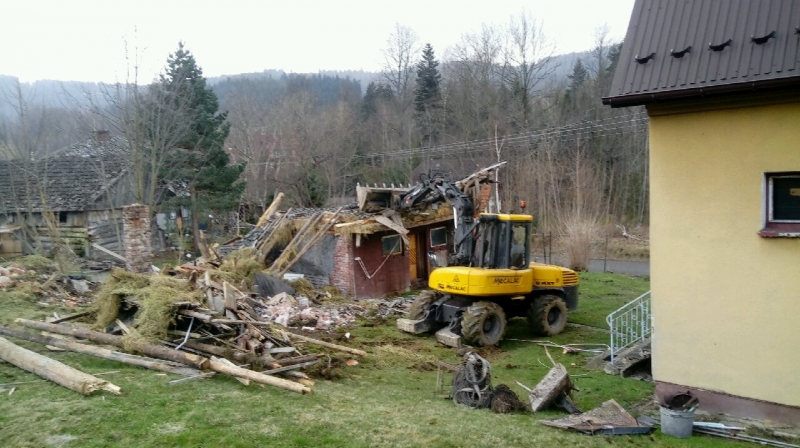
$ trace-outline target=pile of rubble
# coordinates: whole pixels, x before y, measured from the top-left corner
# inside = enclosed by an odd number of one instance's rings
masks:
[[[15,280],[21,276],[28,274],[25,270],[17,267],[12,266],[8,268],[0,266],[0,287],[6,287],[13,286]],[[30,275],[33,275],[37,272],[33,271]]]
[[[34,300],[41,306],[61,305],[71,307],[87,305],[92,301],[91,292],[98,285],[82,275],[66,275],[57,271],[55,263],[43,257],[35,256],[27,256],[19,259],[5,266],[0,266],[0,290],[10,293],[12,297]]]
[[[310,393],[315,382],[311,375],[335,379],[332,368],[358,364],[350,358],[367,355],[364,351],[308,336],[309,332],[336,331],[351,324],[360,316],[380,317],[403,312],[404,300],[362,302],[356,303],[343,299],[335,288],[317,289],[304,279],[287,282],[263,270],[263,265],[252,262],[252,251],[229,255],[226,259],[165,268],[147,275],[114,269],[102,284],[96,285],[84,279],[65,277],[58,274],[37,274],[19,267],[3,268],[10,275],[6,287],[16,288],[25,281],[47,278],[44,283],[35,283],[40,290],[48,290],[42,297],[52,297],[54,287],[93,301],[91,314],[94,318],[92,329],[70,322],[88,317],[86,312],[47,322],[16,320],[21,326],[46,332],[41,335],[0,326],[0,334],[185,376],[174,383],[203,378],[220,373],[232,375],[244,383],[254,381],[301,393]],[[118,392],[120,388],[56,363],[48,369],[53,375],[44,377],[83,393],[99,390]],[[39,363],[51,364],[52,360],[2,340],[0,344],[0,358],[29,370]],[[118,347],[121,351],[111,351],[85,343],[87,341]],[[83,340],[60,339],[57,335],[78,337]]]

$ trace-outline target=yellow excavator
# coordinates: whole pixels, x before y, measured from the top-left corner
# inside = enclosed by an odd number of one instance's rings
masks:
[[[455,251],[449,258],[446,266],[438,266],[432,271],[428,283],[430,290],[422,291],[410,306],[408,318],[396,321],[400,330],[414,334],[429,332],[441,328],[436,333],[436,339],[445,345],[459,347],[463,343],[480,346],[496,345],[504,336],[509,317],[525,316],[531,329],[536,335],[547,336],[558,334],[566,327],[568,311],[577,309],[579,284],[577,273],[562,267],[530,262],[530,245],[533,219],[530,215],[481,213],[476,220],[471,199],[440,173],[430,174],[410,191],[401,197],[397,208],[401,210],[419,204],[446,201],[453,207],[455,226]],[[429,258],[436,267],[437,259],[431,254]]]

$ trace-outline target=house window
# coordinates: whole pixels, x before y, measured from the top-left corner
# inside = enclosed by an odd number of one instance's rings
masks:
[[[447,235],[445,226],[437,228],[431,229],[430,234],[430,239],[431,247],[443,246],[447,244]]]
[[[785,172],[781,173],[766,173],[765,178],[765,224],[759,235],[767,237],[800,237],[800,172]]]
[[[402,246],[401,239],[399,235],[390,235],[382,238],[382,242],[383,254],[385,256],[402,253]]]
[[[65,211],[60,211],[58,216],[59,218],[59,223],[67,223],[67,217],[68,213]]]

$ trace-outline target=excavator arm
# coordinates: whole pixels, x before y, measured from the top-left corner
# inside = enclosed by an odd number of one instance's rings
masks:
[[[471,264],[474,247],[473,231],[474,227],[474,206],[472,200],[442,173],[438,172],[429,174],[426,178],[422,178],[412,190],[401,196],[397,209],[402,210],[421,204],[440,202],[447,202],[453,209],[455,232],[455,253],[450,257],[449,264],[454,265],[467,266]]]

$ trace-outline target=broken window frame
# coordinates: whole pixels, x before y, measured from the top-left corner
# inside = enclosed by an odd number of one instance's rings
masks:
[[[382,253],[384,256],[397,255],[402,254],[403,247],[400,235],[389,235],[381,238],[382,246]],[[387,246],[387,241],[395,241]]]
[[[800,171],[786,172],[765,173],[764,176],[763,199],[764,205],[763,228],[758,234],[763,237],[781,237],[800,238],[800,216],[795,219],[775,219],[776,197],[775,180],[788,178],[800,180]]]
[[[441,247],[447,245],[447,228],[443,226],[441,227],[431,229],[429,233],[430,235],[430,244],[431,248]],[[437,234],[441,234],[440,242],[435,242],[434,237],[435,231]]]

